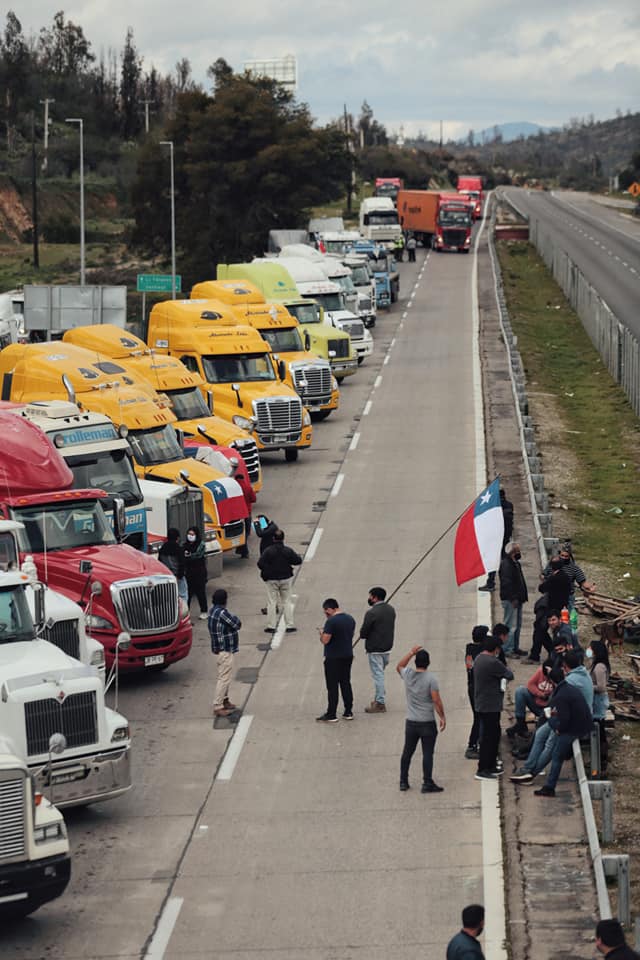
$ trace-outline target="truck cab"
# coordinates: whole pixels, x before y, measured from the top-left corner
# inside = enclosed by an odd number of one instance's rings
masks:
[[[359,227],[362,237],[381,243],[393,250],[402,234],[397,212],[393,200],[389,196],[365,198],[361,201],[359,215]]]
[[[26,916],[63,893],[69,883],[71,863],[67,833],[62,814],[48,799],[34,789],[29,769],[23,759],[17,755],[10,740],[4,734],[0,739],[0,919],[13,920]]]
[[[482,178],[478,176],[458,176],[457,189],[457,193],[467,197],[474,203],[473,220],[481,219],[482,215],[483,199],[483,193]]]
[[[439,198],[436,223],[436,231],[432,241],[433,249],[437,252],[451,250],[463,253],[469,253],[471,241],[472,217],[472,207],[463,195],[448,193],[440,193]]]
[[[299,323],[301,334],[309,337],[311,350],[330,363],[332,372],[339,382],[357,371],[357,362],[348,333],[337,329],[324,322],[321,308],[314,300],[301,296],[291,276],[275,258],[257,259],[250,263],[218,264],[217,279],[240,280],[247,279],[261,291],[265,300],[282,304]]]
[[[187,437],[204,437],[211,444],[235,448],[244,458],[254,491],[258,492],[262,485],[262,476],[257,446],[249,433],[231,422],[212,414],[202,394],[203,381],[199,375],[187,369],[177,358],[155,353],[139,338],[111,323],[77,327],[65,333],[62,341],[99,352],[121,363],[139,377],[146,379],[153,388],[167,398],[176,419],[175,427]]]
[[[376,290],[375,281],[368,257],[348,251],[341,258],[341,262],[351,270],[351,280],[358,294],[358,310],[361,318],[367,329],[375,326],[377,315]]]
[[[283,449],[288,463],[297,460],[299,450],[308,448],[313,440],[310,416],[293,389],[278,380],[273,364],[270,347],[253,327],[240,324],[230,307],[217,300],[182,300],[157,303],[151,311],[148,334],[149,344],[156,351],[178,357],[189,370],[199,374],[204,382],[203,391],[210,392],[218,414],[251,432],[260,450],[271,451]]]
[[[284,363],[285,381],[298,393],[304,406],[314,419],[324,419],[339,406],[339,390],[328,361],[317,356],[308,349],[310,338],[308,334],[302,335],[297,321],[281,303],[267,303],[259,288],[246,279],[231,281],[209,281],[197,284],[192,290],[191,297],[195,299],[218,299],[232,307],[240,323],[249,325],[256,329],[271,348],[274,361]]]
[[[10,751],[21,759],[31,774],[35,788],[63,807],[88,804],[113,799],[125,793],[131,786],[129,724],[123,716],[105,706],[103,684],[94,670],[80,663],[36,635],[36,628],[41,629],[46,613],[42,605],[38,623],[34,626],[25,594],[25,574],[0,572],[0,728]],[[55,758],[51,758],[50,739],[54,734],[62,734],[65,740]]]

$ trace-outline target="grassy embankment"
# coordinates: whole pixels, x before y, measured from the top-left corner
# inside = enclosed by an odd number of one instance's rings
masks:
[[[552,503],[565,506],[553,508],[555,536],[572,538],[576,557],[588,573],[593,567],[600,590],[623,596],[640,593],[639,545],[640,539],[640,424],[623,392],[611,378],[578,319],[532,246],[526,243],[502,242],[498,247],[511,319],[526,372],[530,409],[535,421],[537,442],[542,454],[546,485]]]

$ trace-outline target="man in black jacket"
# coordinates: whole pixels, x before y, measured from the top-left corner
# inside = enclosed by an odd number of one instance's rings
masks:
[[[257,562],[267,591],[267,610],[268,622],[264,632],[275,633],[277,622],[277,610],[279,604],[284,616],[287,633],[295,632],[293,617],[294,606],[292,600],[292,593],[293,567],[302,564],[302,557],[284,543],[284,532],[279,529],[273,534],[273,544],[262,552]]]
[[[504,554],[500,564],[499,574],[500,580],[500,598],[502,602],[504,623],[509,627],[509,637],[504,647],[504,652],[507,657],[511,655],[519,657],[526,652],[519,649],[519,641],[522,622],[522,611],[523,605],[528,599],[527,585],[520,564],[521,555],[520,544],[513,542],[506,545]]]
[[[548,722],[555,734],[550,766],[545,784],[538,790],[534,791],[536,796],[547,797],[555,797],[555,789],[564,761],[572,756],[573,741],[588,736],[593,725],[592,714],[580,689],[576,686],[567,682],[565,678],[571,667],[565,663],[563,667],[563,678],[557,685],[550,699],[548,708],[551,712]],[[561,679],[554,668],[550,676],[553,681]]]
[[[365,712],[374,714],[386,712],[385,699],[384,671],[389,661],[389,652],[393,647],[396,611],[386,600],[386,590],[381,587],[374,587],[369,590],[368,603],[370,608],[366,613],[361,626],[359,637],[364,640],[371,673],[374,683],[374,697],[369,706],[365,708]]]
[[[504,551],[505,545],[510,542],[513,534],[514,510],[512,502],[508,501],[504,488],[500,488],[500,493],[501,505],[503,516],[504,531],[503,536],[502,550]],[[495,589],[496,571],[491,571],[488,574],[486,583],[478,588],[481,591],[493,592]]]
[[[640,955],[627,945],[622,926],[616,918],[600,920],[596,926],[595,939],[597,952],[612,960],[640,960]]]

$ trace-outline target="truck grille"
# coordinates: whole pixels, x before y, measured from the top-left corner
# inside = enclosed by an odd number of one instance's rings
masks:
[[[175,579],[158,575],[126,581],[120,581],[112,585],[112,595],[123,629],[132,634],[141,634],[174,629],[179,621],[177,583]]]
[[[167,505],[167,529],[172,527],[179,530],[183,535],[191,527],[198,527],[201,531],[204,527],[204,522],[202,502],[202,494],[198,491],[185,489],[180,495],[171,499]]]
[[[302,404],[299,398],[288,398],[282,397],[255,401],[254,403],[257,420],[257,428],[259,436],[268,435],[275,435],[282,436],[294,434],[298,437],[302,427]]]
[[[341,338],[339,339],[330,339],[328,342],[328,350],[335,352],[335,358],[331,359],[344,358],[348,358],[350,353],[350,347],[349,340],[345,338]]]
[[[230,539],[238,537],[242,535],[245,528],[243,520],[239,520],[224,525],[223,529],[226,538]]]
[[[350,335],[353,340],[360,340],[364,338],[364,324],[360,321],[341,321],[341,328]]]
[[[0,780],[0,808],[2,815],[0,822],[0,862],[24,859],[26,854],[26,843],[25,838],[26,828],[25,777],[14,779]]]
[[[54,698],[25,702],[25,717],[28,755],[48,754],[50,735],[59,732],[65,736],[68,747],[81,747],[97,742],[97,712],[95,691],[68,695],[62,702]]]
[[[317,365],[294,369],[294,379],[295,387],[305,403],[329,402],[331,395],[331,385],[332,375],[329,367]],[[306,387],[299,386],[301,381],[306,381]]]
[[[77,620],[63,620],[46,627],[45,639],[60,649],[69,656],[80,660],[80,648],[79,625]]]
[[[370,297],[360,297],[358,304],[359,312],[362,313],[369,314],[372,309],[372,301]]]
[[[442,233],[443,243],[447,246],[463,246],[465,241],[466,234],[466,230],[454,229],[443,229]]]
[[[242,456],[247,467],[249,479],[252,484],[256,483],[259,479],[260,475],[260,463],[257,445],[253,439],[234,442],[232,445]]]

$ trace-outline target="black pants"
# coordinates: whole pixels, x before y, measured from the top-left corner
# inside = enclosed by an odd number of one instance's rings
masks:
[[[328,696],[327,716],[336,718],[339,690],[342,696],[344,711],[348,713],[352,711],[353,703],[353,696],[350,677],[353,657],[346,658],[325,658],[324,663],[325,678]]]
[[[495,768],[501,732],[500,725],[500,712],[479,712],[477,715],[480,722],[480,731],[479,754],[478,770],[481,771],[493,770]]]
[[[400,782],[408,782],[409,769],[412,758],[419,741],[422,747],[423,771],[423,782],[428,783],[432,781],[433,763],[433,757],[437,733],[437,727],[435,721],[421,722],[406,720],[405,725],[405,741],[400,763]]]
[[[474,695],[472,689],[468,689],[468,694],[469,700],[473,714],[473,721],[468,741],[468,748],[476,748],[479,742],[480,732],[480,724],[479,715],[476,713],[474,705]]]
[[[415,248],[407,248],[408,250],[408,262],[416,262],[416,253]]]
[[[530,654],[530,659],[535,660],[539,660],[542,646],[550,656],[553,650],[552,643],[548,633],[546,620],[543,622],[534,621],[533,636]]]
[[[205,571],[199,571],[186,574],[188,589],[188,604],[190,608],[192,598],[195,596],[199,602],[201,613],[205,613],[208,611],[206,591],[206,585],[207,581]]]
[[[600,752],[600,756],[602,772],[605,772],[608,762],[608,743],[604,718],[595,721],[599,728]]]

